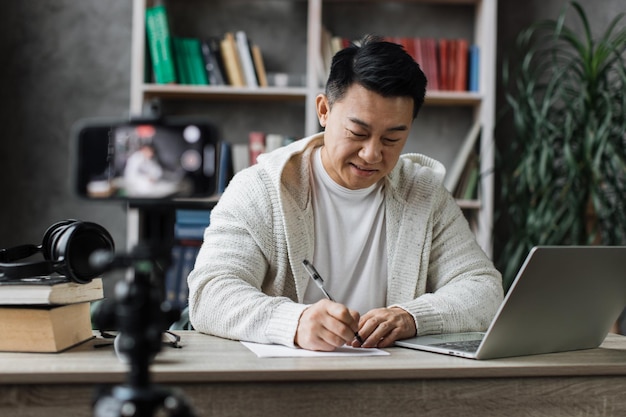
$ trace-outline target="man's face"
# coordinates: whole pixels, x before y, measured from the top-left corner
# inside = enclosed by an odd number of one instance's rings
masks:
[[[325,128],[324,145],[321,152],[323,165],[333,180],[340,185],[349,189],[359,189],[366,188],[376,183],[390,172],[396,164],[407,140],[412,122],[413,100],[409,97],[384,97],[357,84],[353,84],[342,99],[334,103],[331,110],[325,95],[318,96],[316,104],[320,123]]]

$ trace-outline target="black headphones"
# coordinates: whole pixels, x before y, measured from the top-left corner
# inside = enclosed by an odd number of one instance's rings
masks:
[[[65,276],[72,281],[83,284],[87,283],[97,276],[101,274],[102,270],[90,266],[90,256],[96,251],[102,250],[114,253],[114,242],[108,231],[96,223],[78,221],[70,219],[58,222],[49,227],[45,233],[40,246],[29,244],[6,249],[0,249],[0,279],[18,279],[51,274],[55,272]],[[37,253],[42,251],[45,261],[15,263],[14,261],[28,257]]]

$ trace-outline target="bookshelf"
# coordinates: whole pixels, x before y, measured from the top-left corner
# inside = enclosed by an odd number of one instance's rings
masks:
[[[305,82],[301,87],[261,87],[257,88],[224,86],[166,85],[153,84],[146,81],[146,55],[145,12],[150,3],[146,0],[133,0],[133,27],[130,108],[131,115],[139,115],[152,100],[158,100],[176,111],[214,113],[229,112],[227,116],[215,116],[225,124],[232,123],[235,112],[242,119],[246,113],[254,113],[259,106],[269,108],[277,114],[287,108],[287,116],[278,117],[280,123],[286,123],[294,136],[300,137],[312,134],[320,130],[315,111],[315,97],[323,90],[317,71],[321,58],[322,31],[327,28],[333,32],[354,39],[366,33],[375,33],[386,36],[405,36],[462,37],[479,46],[479,90],[474,92],[428,91],[424,107],[415,123],[407,152],[421,152],[439,159],[448,166],[452,163],[467,131],[477,122],[481,125],[481,135],[478,142],[479,166],[479,197],[474,200],[458,200],[459,205],[472,216],[478,243],[490,256],[492,252],[493,193],[495,86],[497,0],[404,0],[391,2],[380,0],[235,0],[166,2],[172,32],[185,36],[221,35],[227,31],[244,30],[261,46],[268,70],[303,73]],[[137,240],[135,224],[137,213],[129,212],[129,244]],[[264,129],[249,125],[241,127],[248,131]],[[246,140],[240,132],[241,141]]]

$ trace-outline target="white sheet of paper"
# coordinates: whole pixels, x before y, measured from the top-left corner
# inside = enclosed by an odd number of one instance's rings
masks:
[[[260,358],[277,357],[325,357],[348,356],[384,356],[391,353],[376,348],[354,348],[349,346],[345,346],[338,348],[333,351],[329,352],[314,351],[296,348],[291,348],[283,345],[263,344],[248,342],[240,342],[246,347],[254,353]]]

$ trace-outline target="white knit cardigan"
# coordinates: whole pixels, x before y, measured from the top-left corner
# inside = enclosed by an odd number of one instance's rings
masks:
[[[304,258],[312,259],[315,240],[309,176],[312,149],[323,144],[323,132],[260,157],[258,163],[235,176],[213,210],[194,269],[188,277],[190,320],[196,330],[230,339],[293,346],[298,320],[306,306],[302,302],[308,278],[301,262]],[[477,244],[465,218],[450,194],[442,185],[445,170],[439,162],[419,154],[404,154],[385,180],[385,210],[388,256],[387,306],[398,305],[413,315],[419,335],[450,332],[485,330],[503,299],[501,276]]]

